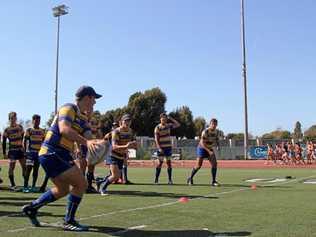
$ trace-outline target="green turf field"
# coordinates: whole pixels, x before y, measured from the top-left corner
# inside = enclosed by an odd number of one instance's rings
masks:
[[[66,200],[64,199],[41,209],[40,221],[49,223],[49,227],[31,228],[28,220],[20,214],[21,206],[38,196],[38,194],[27,194],[12,192],[4,190],[0,190],[0,236],[39,236],[43,237],[58,236],[201,236],[274,236],[280,237],[291,236],[316,236],[316,198],[316,185],[304,184],[299,180],[311,176],[316,177],[316,171],[309,169],[263,169],[259,170],[223,169],[219,171],[219,181],[224,185],[215,188],[209,187],[209,169],[201,169],[195,179],[196,186],[188,186],[184,184],[189,169],[174,169],[174,179],[175,185],[171,186],[166,185],[166,169],[161,174],[161,185],[152,185],[153,169],[129,169],[130,179],[139,184],[135,185],[113,185],[109,187],[110,196],[102,196],[91,194],[85,196],[78,213],[82,223],[91,225],[91,231],[84,233],[64,233],[58,226],[64,214]],[[245,179],[254,178],[282,178],[286,176],[291,176],[296,178],[274,183],[258,182],[256,190],[249,188],[252,184],[244,182]],[[181,197],[190,197],[190,201],[186,203],[176,202]],[[97,173],[101,174],[105,172],[102,168],[98,168]],[[0,176],[5,177],[6,171],[4,167]]]

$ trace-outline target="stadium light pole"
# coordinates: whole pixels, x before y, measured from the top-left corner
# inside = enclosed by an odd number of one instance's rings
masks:
[[[244,99],[244,121],[245,125],[244,138],[244,155],[245,159],[248,159],[248,113],[247,94],[247,76],[246,57],[245,37],[245,29],[244,10],[244,0],[241,0],[241,34],[242,54],[242,73],[243,79]]]
[[[56,66],[55,83],[55,114],[57,114],[58,104],[58,81],[59,63],[59,41],[60,23],[60,18],[63,14],[64,15],[68,14],[68,7],[65,5],[61,5],[57,6],[52,9],[53,11],[53,16],[56,17],[57,17],[58,24],[57,29],[57,40],[56,59]]]

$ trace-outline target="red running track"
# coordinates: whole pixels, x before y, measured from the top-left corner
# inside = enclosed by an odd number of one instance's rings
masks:
[[[278,164],[276,165],[272,163],[266,164],[265,165],[266,160],[218,160],[218,167],[221,168],[232,168],[257,169],[268,168],[266,169],[275,168],[303,168],[316,169],[316,165],[315,163],[311,165],[288,165]],[[129,167],[142,168],[150,168],[155,167],[155,161],[153,160],[129,160]],[[173,160],[172,164],[174,168],[192,168],[195,164],[196,160]],[[203,164],[203,167],[207,168],[211,166],[210,165],[209,163],[206,159]],[[9,161],[5,160],[0,160],[0,164],[3,165],[7,165]],[[103,166],[103,164],[99,164],[99,166]]]

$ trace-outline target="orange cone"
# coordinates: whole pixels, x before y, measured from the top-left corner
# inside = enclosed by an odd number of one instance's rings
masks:
[[[182,203],[186,203],[190,200],[186,197],[181,197],[181,199],[180,197],[178,201]]]

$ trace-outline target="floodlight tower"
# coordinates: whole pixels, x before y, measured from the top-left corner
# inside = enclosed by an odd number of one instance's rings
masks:
[[[58,78],[59,60],[59,41],[60,23],[60,17],[64,15],[68,14],[68,10],[69,8],[65,5],[61,5],[57,6],[52,9],[53,11],[53,15],[55,18],[56,16],[58,20],[57,33],[57,37],[56,62],[56,67],[55,84],[55,114],[57,114],[58,104]]]
[[[246,55],[245,36],[245,30],[244,11],[244,0],[241,0],[241,35],[242,55],[242,73],[243,79],[244,99],[244,122],[245,126],[244,137],[244,155],[245,159],[248,159],[248,113],[247,94],[247,74],[246,59]]]

